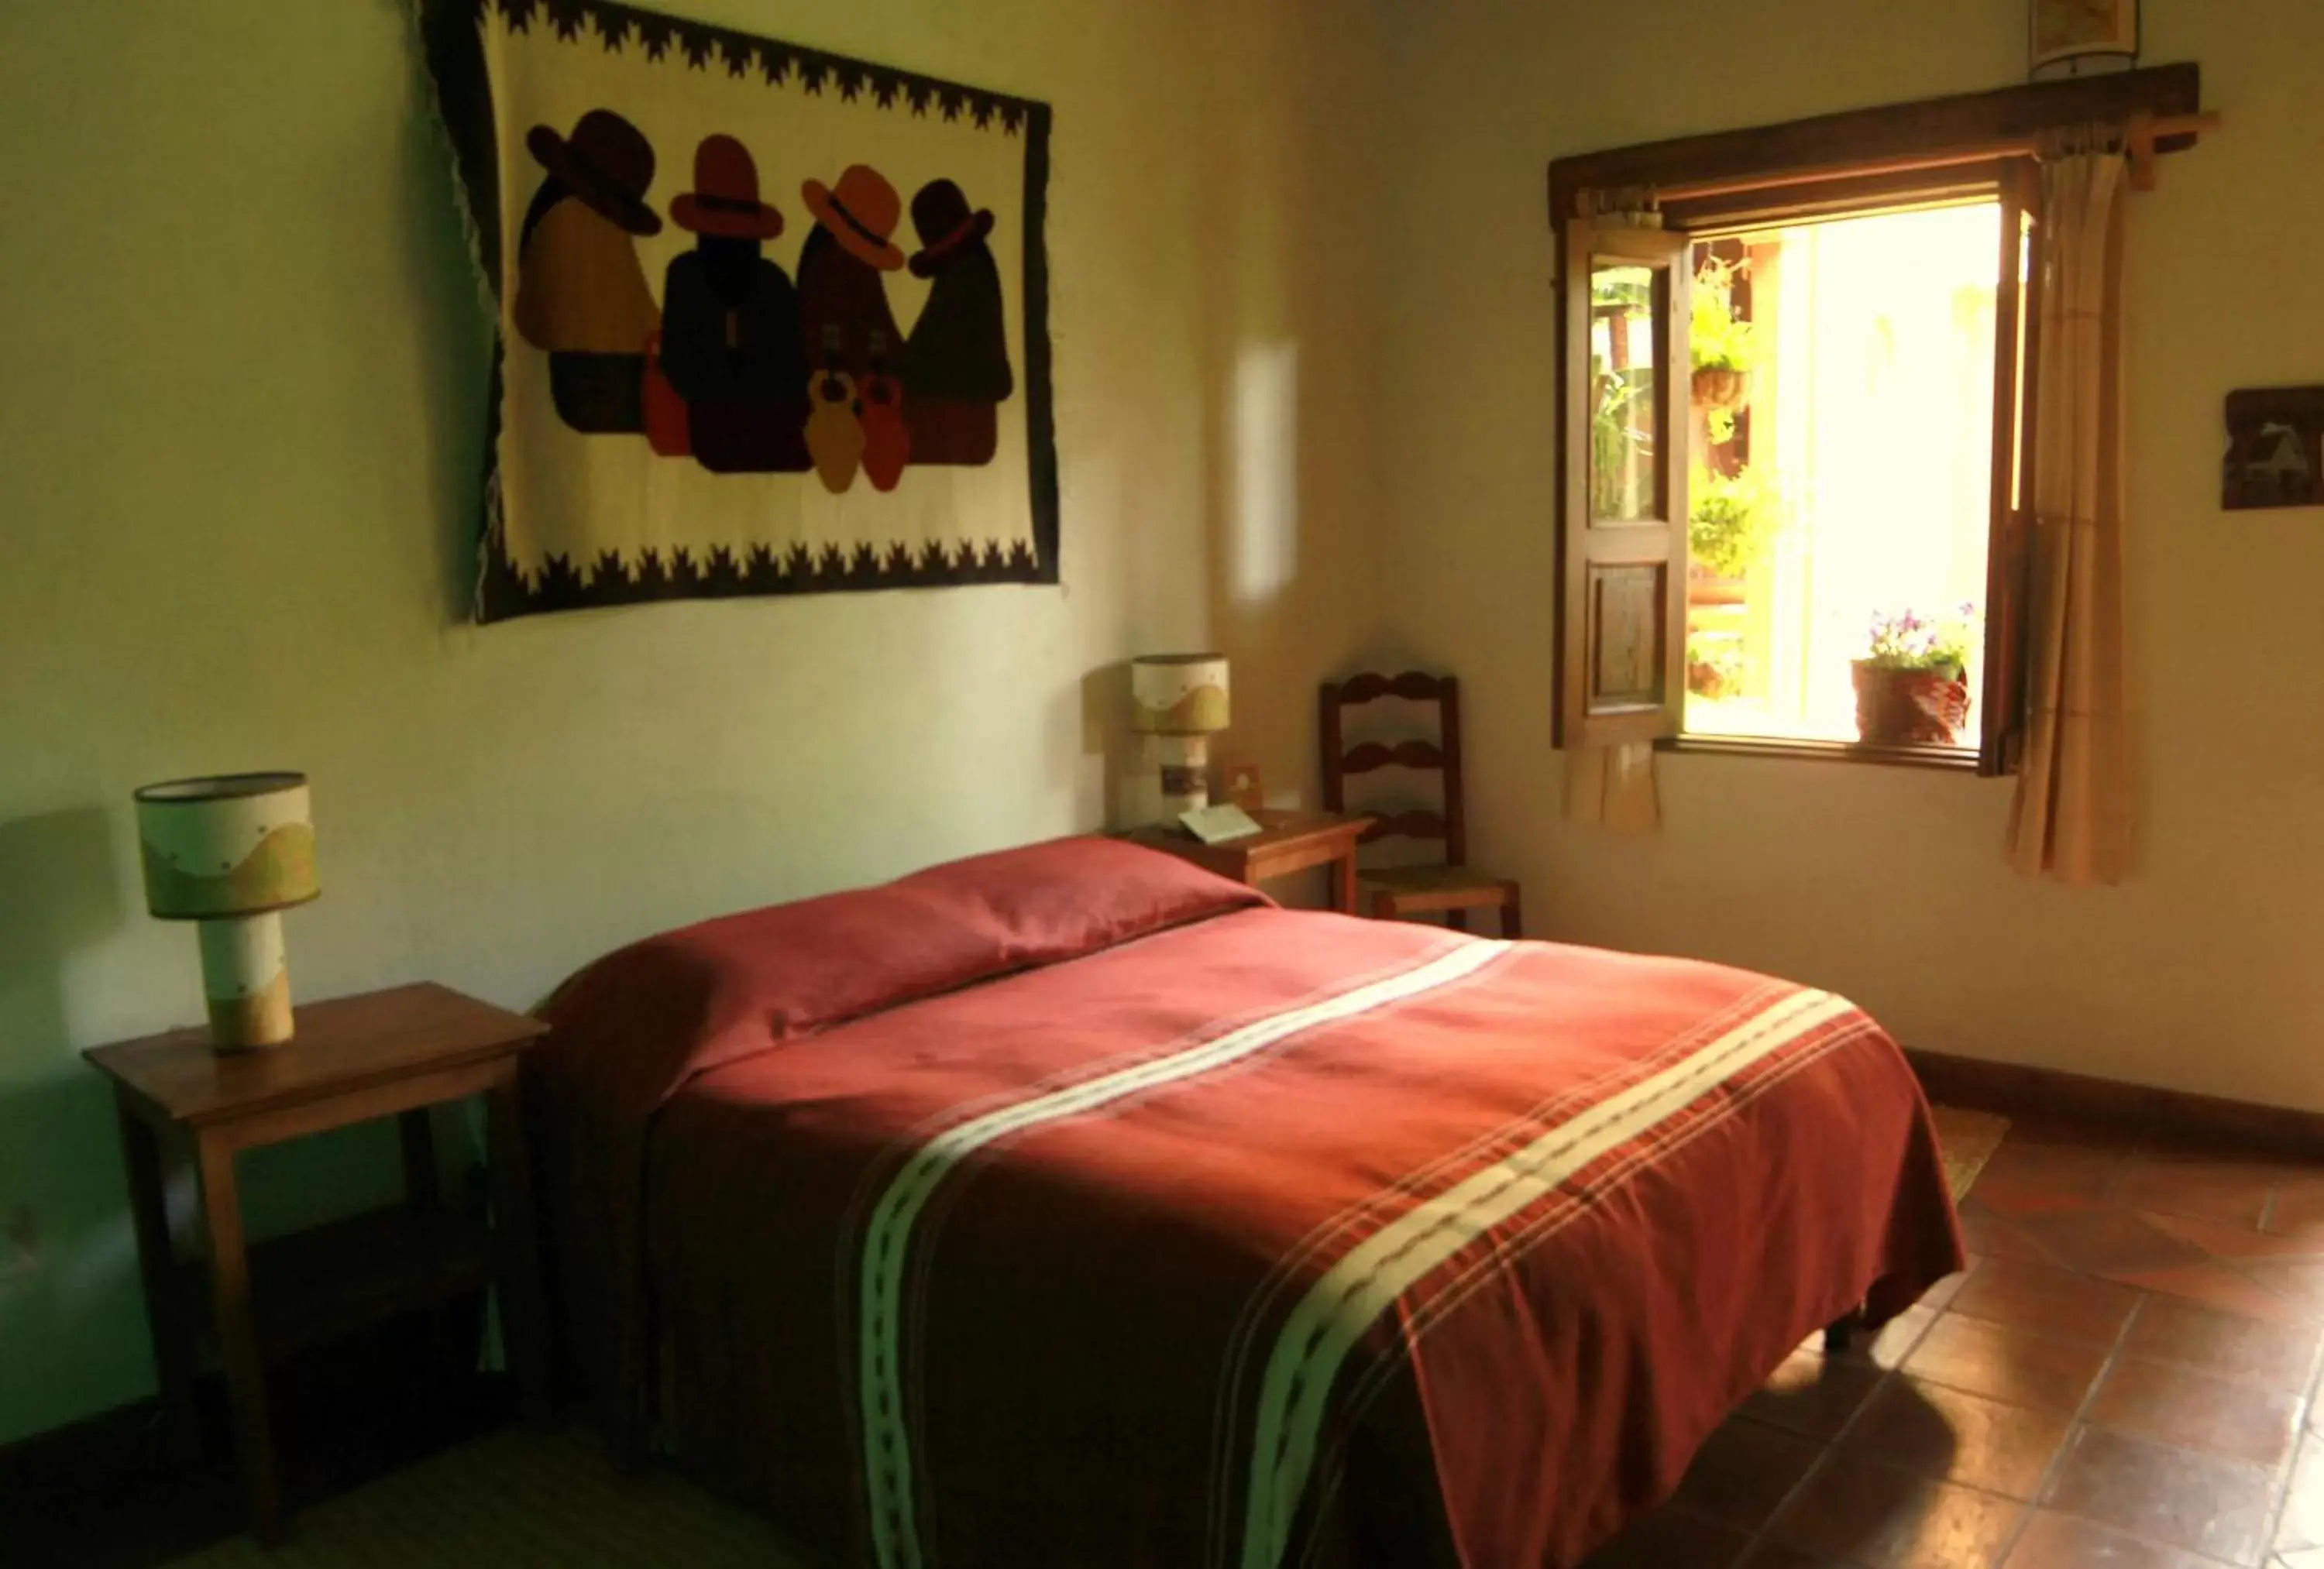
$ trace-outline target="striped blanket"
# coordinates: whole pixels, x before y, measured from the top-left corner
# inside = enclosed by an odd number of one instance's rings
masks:
[[[595,966],[550,1005],[558,1041],[540,1060],[556,1247],[569,1297],[613,1294],[622,1321],[594,1372],[632,1412],[650,1372],[669,1395],[670,1436],[681,1459],[841,1560],[898,1569],[962,1565],[1528,1564],[1572,1563],[1669,1490],[1702,1437],[1805,1335],[1861,1300],[1885,1317],[1960,1263],[1959,1241],[1924,1103],[1892,1043],[1843,998],[1717,967],[1282,911],[1162,856],[1071,840],[675,934]],[[636,1240],[611,1280],[584,1266],[608,1219]],[[914,933],[830,966],[833,928]]]

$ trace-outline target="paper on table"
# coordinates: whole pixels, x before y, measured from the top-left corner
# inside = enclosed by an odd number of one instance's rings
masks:
[[[1258,833],[1261,826],[1240,806],[1230,803],[1215,804],[1181,813],[1179,821],[1204,844],[1213,844]]]

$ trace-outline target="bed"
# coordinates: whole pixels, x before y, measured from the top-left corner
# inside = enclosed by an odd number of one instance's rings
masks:
[[[1895,1044],[1860,1011],[1831,994],[1705,964],[1293,911],[1164,854],[1087,837],[953,863],[886,885],[733,915],[632,945],[580,971],[543,1008],[555,1032],[527,1066],[553,1291],[570,1362],[625,1445],[650,1429],[689,1473],[763,1510],[830,1564],[1157,1569],[1572,1564],[1671,1491],[1700,1442],[1803,1337],[1855,1310],[1877,1326],[1963,1262],[1927,1106]]]

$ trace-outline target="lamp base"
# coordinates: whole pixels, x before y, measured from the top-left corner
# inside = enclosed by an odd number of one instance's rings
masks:
[[[1164,734],[1154,737],[1158,756],[1159,794],[1165,821],[1175,821],[1182,813],[1208,806],[1208,736],[1201,734]]]
[[[204,985],[213,1048],[223,1051],[271,1048],[286,1044],[293,1039],[294,1026],[279,912],[249,916],[208,919],[198,923]]]

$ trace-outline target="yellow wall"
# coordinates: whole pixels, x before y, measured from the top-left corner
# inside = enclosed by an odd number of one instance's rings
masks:
[[[2311,0],[2145,0],[2147,60],[2198,60],[2226,131],[2164,168],[2161,190],[2135,200],[2130,241],[2128,617],[2142,826],[2136,878],[2120,891],[2073,892],[2017,881],[1998,856],[2011,786],[1923,771],[1691,757],[1661,759],[1666,832],[1640,843],[1560,822],[1561,761],[1550,746],[1554,326],[1544,165],[1558,155],[2022,80],[2025,0],[1797,0],[1780,5],[1475,0],[1388,11],[1393,80],[1381,363],[1388,616],[1400,649],[1463,674],[1476,855],[1526,879],[1528,909],[1548,936],[1717,958],[1836,987],[1868,1006],[1904,1041],[1931,1048],[2304,1107],[2324,1106],[2324,688],[2319,674],[2324,513],[2220,511],[2221,397],[2236,386],[2324,381],[2324,205],[2315,198],[2324,151],[2314,86],[2324,70],[2324,8]]]
[[[127,801],[135,784],[198,771],[291,766],[313,775],[326,895],[289,920],[293,986],[311,997],[429,976],[519,1007],[595,952],[649,930],[1100,822],[1122,659],[1139,650],[1220,645],[1235,657],[1240,726],[1220,755],[1255,757],[1278,784],[1310,782],[1309,692],[1373,621],[1371,491],[1344,457],[1370,447],[1368,137],[1355,114],[1376,90],[1367,55],[1301,4],[957,0],[688,0],[688,14],[1049,100],[1056,110],[1050,236],[1065,585],[648,607],[473,629],[463,624],[485,357],[475,300],[397,0],[80,0],[0,9],[0,1216],[30,1206],[46,1243],[39,1270],[0,1284],[0,1443],[150,1388],[109,1107],[78,1048],[199,1016],[193,934],[143,915]],[[385,1138],[352,1137],[244,1179],[270,1225],[379,1197],[391,1170]]]

